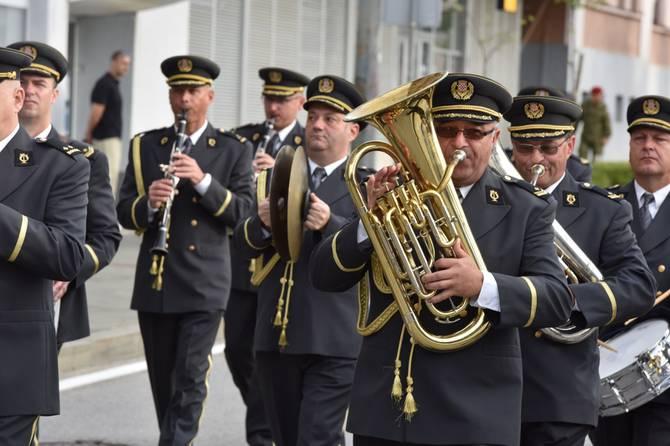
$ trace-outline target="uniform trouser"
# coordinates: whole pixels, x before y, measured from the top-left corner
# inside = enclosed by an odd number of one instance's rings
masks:
[[[343,424],[351,390],[356,359],[311,355],[302,355],[282,354],[275,352],[257,352],[257,364],[263,397],[275,444],[279,446],[344,446]]]
[[[583,446],[586,438],[592,426],[582,424],[558,422],[535,422],[533,423],[522,423],[521,430],[521,446]]]
[[[32,446],[38,444],[37,437],[37,428],[39,416],[0,416],[0,445],[7,446]]]
[[[172,314],[138,312],[139,324],[143,340],[148,370],[160,432],[159,445],[177,445],[182,446],[190,443],[196,436],[207,396],[208,380],[212,362],[211,352],[221,319],[221,311]]]
[[[418,444],[416,443],[398,442],[393,441],[379,438],[363,436],[358,435],[354,435],[354,446],[434,446],[436,445]],[[479,444],[475,445],[448,445],[451,446],[496,446],[494,445],[488,445]]]
[[[652,401],[626,414],[610,417],[601,417],[597,428],[590,436],[594,446],[667,446],[670,442],[670,405]]]
[[[225,357],[234,382],[240,392],[247,409],[245,422],[247,443],[252,446],[272,446],[272,439],[269,424],[266,417],[262,399],[253,348],[254,333],[256,316],[257,296],[256,292],[250,292],[232,289],[224,316]]]
[[[94,148],[104,153],[108,157],[110,181],[114,197],[117,197],[119,176],[123,149],[122,143],[120,137],[109,137],[111,138],[95,139],[91,142]]]

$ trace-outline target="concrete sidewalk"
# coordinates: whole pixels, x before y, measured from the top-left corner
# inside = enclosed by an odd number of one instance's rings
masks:
[[[137,255],[141,239],[132,232],[124,230],[120,248],[111,264],[97,274],[87,282],[88,305],[91,330],[90,337],[64,345],[59,356],[60,378],[66,378],[75,374],[97,370],[134,361],[144,357],[136,312],[129,309]]]

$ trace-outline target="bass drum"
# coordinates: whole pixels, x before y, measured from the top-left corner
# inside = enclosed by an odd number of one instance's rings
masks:
[[[637,324],[630,329],[606,341],[616,352],[600,347],[600,415],[606,417],[626,413],[650,401],[670,387],[670,334],[668,322],[658,319],[651,319]]]

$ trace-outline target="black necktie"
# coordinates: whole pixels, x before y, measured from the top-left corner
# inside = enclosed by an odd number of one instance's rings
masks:
[[[185,154],[189,154],[193,146],[192,141],[190,137],[187,137],[185,141],[184,142],[182,153]]]
[[[458,197],[460,202],[462,203],[462,202],[464,198],[461,192],[460,188],[456,188],[457,194]]]
[[[321,167],[316,167],[313,172],[312,175],[312,180],[313,190],[315,190],[320,186],[327,176],[325,169]]]
[[[651,222],[652,218],[649,209],[649,205],[654,202],[654,198],[653,194],[646,192],[642,194],[642,205],[639,210],[640,216],[640,222],[642,228],[645,232]]]
[[[266,148],[266,152],[274,158],[279,150],[279,148],[280,142],[278,133],[275,133],[270,139]]]

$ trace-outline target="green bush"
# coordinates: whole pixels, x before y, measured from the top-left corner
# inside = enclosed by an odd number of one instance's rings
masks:
[[[593,167],[592,182],[597,185],[603,187],[608,187],[617,184],[625,184],[629,182],[633,179],[633,174],[628,162],[596,162]]]

